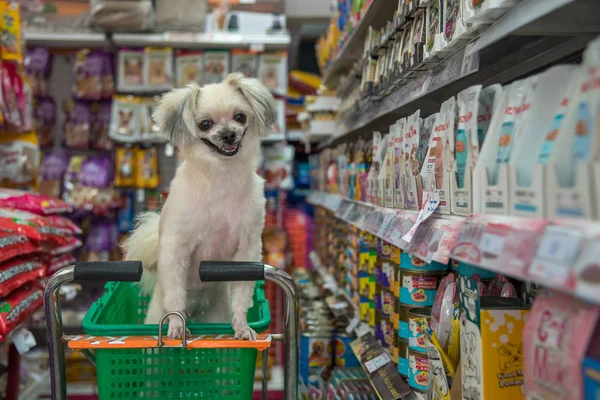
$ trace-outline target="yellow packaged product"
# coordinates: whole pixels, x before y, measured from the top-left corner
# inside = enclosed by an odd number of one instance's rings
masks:
[[[142,148],[136,149],[136,157],[135,180],[137,188],[152,189],[157,188],[160,182],[158,167],[158,156],[156,147],[152,147],[148,148]]]
[[[130,147],[120,147],[116,149],[115,162],[115,186],[120,187],[132,187],[136,186],[136,180],[137,176],[136,171],[136,151]]]
[[[19,5],[14,3],[10,3],[6,1],[0,1],[0,12],[2,16],[0,20],[1,48],[1,52],[2,60],[12,60],[22,62],[23,58],[22,52],[21,29],[20,12]]]

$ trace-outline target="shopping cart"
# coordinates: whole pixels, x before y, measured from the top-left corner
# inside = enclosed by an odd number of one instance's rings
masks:
[[[140,321],[144,318],[144,306],[147,300],[136,290],[142,274],[142,264],[138,261],[121,261],[117,262],[85,262],[64,268],[51,277],[45,289],[45,314],[48,333],[52,400],[66,400],[66,392],[64,346],[83,352],[97,367],[99,399],[168,399],[172,398],[249,399],[252,395],[257,350],[263,353],[263,399],[266,399],[266,350],[273,341],[283,341],[285,345],[284,396],[286,400],[297,400],[298,352],[298,293],[295,283],[286,272],[266,264],[239,262],[202,262],[199,269],[200,279],[204,282],[253,281],[271,280],[282,288],[285,295],[285,334],[261,334],[256,341],[235,340],[231,334],[215,331],[197,332],[191,324],[192,335],[178,340],[163,337],[164,323],[168,315],[175,314],[186,324],[184,316],[179,313],[167,313],[161,320],[157,332],[131,336],[131,328],[115,325],[112,332],[68,336],[64,335],[57,292],[61,285],[73,281],[110,281],[106,287],[107,293],[91,307],[85,319],[94,318],[98,310],[121,316],[128,312],[123,309],[108,307],[115,296],[136,302]],[[260,288],[255,293],[255,308],[266,302]],[[146,332],[153,325],[135,325]],[[267,324],[270,320],[266,304]]]

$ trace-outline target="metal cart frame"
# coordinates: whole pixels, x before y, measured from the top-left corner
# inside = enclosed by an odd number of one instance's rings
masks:
[[[61,285],[74,281],[106,281],[139,282],[143,270],[141,261],[118,261],[116,262],[85,262],[65,267],[50,278],[44,292],[44,305],[49,347],[51,390],[53,400],[66,400],[65,361],[64,344],[73,338],[64,335],[58,291]],[[271,334],[272,340],[285,342],[284,349],[284,399],[289,400],[296,400],[298,396],[298,368],[299,334],[298,290],[292,278],[284,271],[266,264],[251,262],[218,262],[206,261],[201,263],[199,270],[200,279],[204,282],[249,281],[270,280],[282,288],[285,294],[284,305],[286,312],[284,324],[284,334]],[[266,386],[263,379],[263,399],[266,394]],[[87,352],[87,356],[93,361],[92,352]],[[159,332],[162,333],[162,323],[166,316],[161,321]],[[163,343],[160,339],[158,347]],[[181,342],[185,344],[185,337]]]

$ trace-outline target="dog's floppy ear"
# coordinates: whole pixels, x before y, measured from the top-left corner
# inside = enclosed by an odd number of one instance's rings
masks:
[[[152,117],[155,122],[169,141],[175,146],[183,146],[189,143],[194,136],[196,129],[196,125],[194,115],[194,111],[197,105],[200,89],[196,83],[190,83],[184,88],[175,89],[163,95],[153,113]]]
[[[256,115],[259,126],[259,130],[260,134],[265,136],[269,134],[276,121],[276,112],[273,97],[267,87],[261,83],[258,79],[245,77],[242,73],[237,72],[230,74],[226,77],[225,82],[232,86],[242,94]]]

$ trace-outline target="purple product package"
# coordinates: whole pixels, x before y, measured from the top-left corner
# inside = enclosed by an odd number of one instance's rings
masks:
[[[112,247],[111,244],[111,221],[101,220],[96,220],[91,224],[85,247],[85,250],[88,255],[87,257],[89,261],[97,260],[100,261],[108,261],[109,253]]]
[[[98,150],[104,150],[109,151],[113,149],[113,143],[109,136],[110,123],[112,103],[109,99],[93,104],[94,113],[93,118],[92,147]]]
[[[47,81],[51,74],[52,66],[52,56],[48,49],[44,47],[36,47],[34,48],[29,48],[26,54],[24,64],[25,64],[26,74],[29,78],[30,85],[34,96],[45,96],[48,94]]]
[[[42,180],[39,191],[43,194],[54,197],[60,197],[63,178],[68,168],[70,160],[70,154],[64,151],[54,151],[45,155],[43,160],[41,169],[42,173]]]
[[[113,167],[113,162],[110,156],[98,156],[90,157],[82,163],[81,174],[81,184],[84,186],[99,188],[107,188],[111,185],[114,176]]]
[[[50,97],[39,97],[34,99],[34,116],[36,128],[36,132],[38,137],[40,147],[45,148],[52,147],[54,139],[53,131],[56,120],[56,105],[54,99]]]
[[[106,63],[105,58],[105,54],[102,50],[94,51],[85,49],[80,51],[76,54],[73,66],[73,96],[80,99],[95,100],[100,100],[103,94],[102,89],[102,78]]]
[[[65,126],[64,130],[65,136],[65,143],[67,147],[83,149],[89,148],[90,139],[92,124],[92,116],[91,103],[83,100],[75,100],[71,102],[68,101],[65,105]]]

